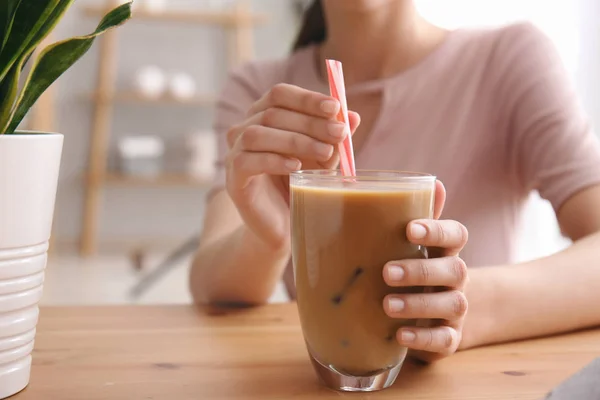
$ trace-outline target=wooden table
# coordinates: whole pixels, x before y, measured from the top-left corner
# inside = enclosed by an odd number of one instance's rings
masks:
[[[181,306],[143,307],[43,308],[36,341],[31,384],[14,400],[96,400],[117,399],[121,400],[254,399],[337,399],[341,397],[368,399],[472,400],[481,399],[541,400],[547,392],[600,355],[600,331],[588,331],[570,335],[466,351],[428,367],[407,364],[395,386],[385,391],[368,394],[346,394],[329,391],[319,385],[306,354],[294,303],[243,310],[202,310]]]

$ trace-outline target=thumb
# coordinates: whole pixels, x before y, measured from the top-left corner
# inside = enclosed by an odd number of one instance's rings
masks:
[[[360,124],[361,120],[360,115],[357,113],[352,111],[348,111],[349,122],[352,135],[353,135]]]

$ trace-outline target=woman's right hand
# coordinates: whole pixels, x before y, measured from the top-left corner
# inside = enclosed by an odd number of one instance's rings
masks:
[[[227,136],[229,151],[226,164],[227,182],[227,191],[248,228],[269,246],[276,250],[289,247],[289,173],[301,169],[334,169],[340,161],[336,146],[344,139],[344,124],[335,119],[341,104],[332,97],[288,84],[277,84],[250,108],[247,119],[229,130]],[[357,113],[348,112],[352,134],[361,121]]]

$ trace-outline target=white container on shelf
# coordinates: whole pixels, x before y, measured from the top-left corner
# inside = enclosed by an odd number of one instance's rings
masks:
[[[141,3],[141,7],[145,10],[152,13],[160,13],[165,11],[168,7],[168,1],[166,0],[145,0]]]
[[[193,98],[196,93],[196,83],[194,79],[188,74],[183,72],[177,72],[172,74],[169,78],[168,86],[169,92],[172,97],[176,99],[183,100],[188,100]]]
[[[138,69],[135,73],[133,81],[136,91],[143,96],[149,98],[159,98],[164,94],[167,88],[167,78],[164,72],[159,67],[150,65]]]
[[[215,133],[211,131],[199,131],[188,136],[187,141],[187,145],[190,152],[190,157],[188,165],[188,174],[193,177],[199,180],[204,180],[208,181],[214,178],[216,170],[217,148],[217,142]]]
[[[155,136],[127,136],[119,140],[118,145],[119,160],[122,173],[126,175],[134,176],[151,177],[159,175],[162,171],[162,166],[165,149],[164,142],[159,138]]]

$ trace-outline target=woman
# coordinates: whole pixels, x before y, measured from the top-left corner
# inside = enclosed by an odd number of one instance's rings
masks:
[[[396,339],[426,361],[449,355],[458,349],[567,331],[600,324],[600,315],[593,306],[600,303],[600,269],[598,265],[600,237],[600,148],[579,107],[551,41],[530,24],[517,24],[497,29],[446,31],[419,17],[412,0],[317,0],[308,11],[293,54],[284,60],[248,64],[231,75],[218,106],[216,128],[221,137],[222,171],[208,202],[204,232],[191,275],[191,288],[197,302],[234,302],[257,304],[266,302],[286,268],[289,273],[290,246],[286,175],[301,168],[334,168],[338,160],[334,148],[341,140],[342,127],[333,119],[340,105],[328,96],[324,58],[339,59],[344,66],[357,168],[424,171],[437,175],[448,191],[438,182],[436,216],[444,209],[444,220],[412,221],[406,235],[413,243],[442,248],[440,256],[429,260],[389,260],[382,277],[391,286],[445,286],[446,292],[390,296],[382,304],[389,316],[397,318],[437,318],[447,322],[440,327],[399,329]],[[537,190],[554,206],[563,233],[575,241],[569,249],[549,257],[514,266],[517,222],[530,191]]]

